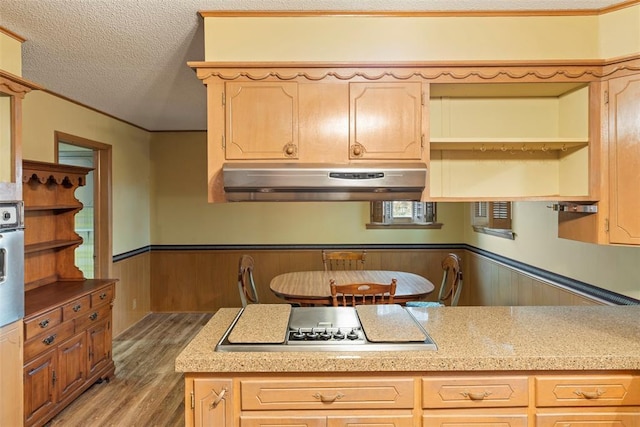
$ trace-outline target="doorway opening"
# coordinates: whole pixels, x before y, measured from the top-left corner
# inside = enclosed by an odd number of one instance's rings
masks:
[[[58,163],[93,168],[86,177],[86,185],[77,189],[75,196],[83,205],[83,209],[75,216],[75,230],[83,239],[83,243],[75,252],[75,263],[87,279],[103,277],[110,277],[112,260],[111,225],[111,146],[106,144],[59,132],[55,132],[55,155]]]

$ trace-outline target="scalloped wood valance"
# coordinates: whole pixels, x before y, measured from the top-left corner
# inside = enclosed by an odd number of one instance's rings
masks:
[[[611,77],[622,72],[640,72],[640,56],[610,60],[556,61],[470,61],[446,63],[436,62],[410,63],[286,63],[279,62],[265,63],[250,63],[188,62],[189,66],[196,69],[198,78],[206,82],[210,77],[228,81],[246,79],[258,81],[271,79],[320,81],[325,79],[350,80],[357,78],[373,81],[389,78],[400,80],[418,79],[438,83],[521,82],[589,82]]]
[[[49,181],[52,181],[59,185],[66,183],[71,186],[84,186],[86,183],[85,175],[90,171],[94,169],[92,168],[35,161],[27,160],[23,160],[23,166],[22,183],[28,183],[31,179],[35,179],[43,184]]]

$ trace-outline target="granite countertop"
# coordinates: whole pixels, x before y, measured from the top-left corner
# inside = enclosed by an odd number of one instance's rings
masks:
[[[438,351],[337,352],[214,352],[215,346],[241,309],[235,308],[221,308],[176,358],[175,369],[179,372],[364,372],[368,371],[387,372],[464,371],[577,370],[640,370],[640,306],[558,306],[528,307],[459,307],[413,308],[412,311],[438,346]],[[269,319],[256,318],[256,327],[268,326]]]

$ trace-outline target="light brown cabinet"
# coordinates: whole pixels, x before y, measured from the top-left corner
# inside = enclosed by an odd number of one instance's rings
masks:
[[[350,160],[361,159],[394,160],[392,159],[418,160],[422,158],[424,143],[423,120],[423,97],[422,82],[377,82],[357,83],[349,83],[350,138],[349,155]]]
[[[214,426],[226,427],[235,425],[234,420],[235,416],[234,407],[234,389],[232,379],[195,378],[187,382],[186,392],[187,400],[185,407],[190,409],[185,411],[187,417],[186,424],[199,427],[210,426]]]
[[[298,159],[298,86],[296,82],[271,82],[230,82],[226,83],[224,96],[226,109],[225,148],[225,156],[227,160],[257,160]]]
[[[577,377],[571,376],[539,376],[535,378],[536,422],[537,427],[565,426],[604,425],[640,425],[640,377],[632,375],[586,375]]]
[[[640,178],[640,120],[640,75],[634,75],[610,80],[608,91],[609,119],[609,140],[610,144],[609,153],[610,180],[609,191],[610,197],[609,242],[616,244],[640,244],[640,194],[637,189]]]
[[[477,376],[469,377],[435,376],[422,379],[422,394],[423,426],[447,426],[453,423],[457,426],[498,425],[513,427],[526,427],[528,418],[527,413],[527,408],[529,404],[529,378],[525,375],[519,376]]]
[[[23,323],[21,319],[0,328],[0,359],[2,362],[0,365],[0,376],[2,380],[0,391],[0,419],[7,423],[7,425],[21,425],[23,417],[23,405],[22,401],[23,387],[22,369],[23,351]]]
[[[348,376],[313,373],[266,374],[258,376],[247,374],[235,374],[231,377],[218,377],[214,374],[185,374],[185,391],[192,404],[185,407],[186,426],[214,425],[224,427],[307,426],[311,427],[378,426],[412,427],[496,425],[514,427],[576,426],[591,423],[595,425],[635,425],[640,423],[640,376],[626,373],[592,374],[567,373],[560,375],[542,372],[504,373],[460,373],[425,375],[415,373],[361,374]]]
[[[634,74],[603,81],[598,87],[599,92],[597,105],[593,107],[593,114],[600,118],[592,130],[593,134],[600,133],[601,142],[599,151],[593,153],[593,159],[598,163],[593,167],[598,173],[592,177],[598,184],[596,203],[597,213],[558,212],[558,237],[598,244],[614,244],[635,245],[640,244],[640,218],[637,214],[640,204],[640,198],[635,183],[640,181],[640,154],[637,137],[640,132],[640,124],[637,119],[640,114],[640,75]]]
[[[23,195],[25,206],[25,306],[24,329],[24,425],[29,426],[42,426],[96,381],[110,378],[115,370],[111,352],[112,343],[111,322],[113,300],[115,296],[114,279],[86,279],[75,264],[75,250],[83,241],[75,232],[74,215],[82,209],[82,204],[75,198],[74,191],[80,185],[84,185],[85,174],[91,169],[49,163],[25,161],[23,167]]]

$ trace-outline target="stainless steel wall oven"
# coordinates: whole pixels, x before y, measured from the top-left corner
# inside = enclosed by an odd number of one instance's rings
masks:
[[[0,327],[16,321],[24,317],[24,237],[23,204],[20,200],[8,202],[2,201],[0,205]]]

